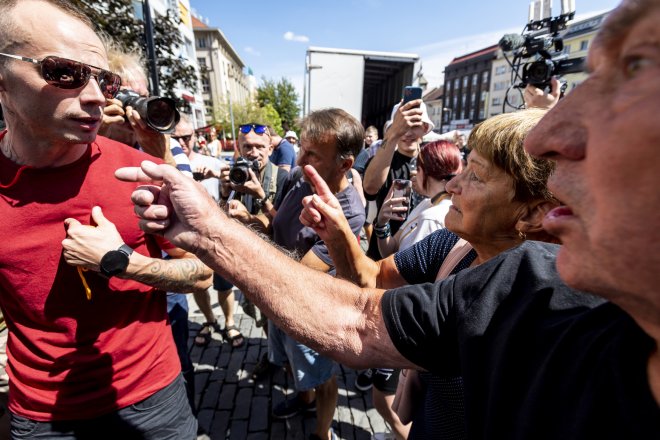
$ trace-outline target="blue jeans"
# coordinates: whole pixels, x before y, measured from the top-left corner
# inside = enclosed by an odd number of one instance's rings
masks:
[[[186,394],[183,378],[180,374],[173,382],[151,396],[137,403],[94,419],[84,420],[42,422],[11,414],[10,427],[11,440],[28,439],[46,439],[69,440],[93,439],[150,440],[194,440],[197,436],[197,422],[191,411]]]
[[[335,362],[301,343],[299,343],[285,333],[269,320],[268,347],[269,359],[274,365],[282,366],[288,362],[290,366],[294,381],[294,386],[297,391],[306,391],[317,387],[325,383],[332,378],[334,372]]]

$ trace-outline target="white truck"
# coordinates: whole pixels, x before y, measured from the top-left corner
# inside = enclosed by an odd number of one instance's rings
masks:
[[[403,88],[412,84],[419,56],[411,53],[378,52],[316,47],[309,47],[306,54],[303,105],[303,114],[305,115],[314,110],[331,107],[341,108],[360,120],[365,127],[372,125],[376,126],[382,134],[382,128],[385,122],[390,116],[392,106],[401,99]]]

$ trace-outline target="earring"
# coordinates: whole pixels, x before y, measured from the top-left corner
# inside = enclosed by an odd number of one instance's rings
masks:
[[[520,231],[518,231],[518,235],[521,241],[525,241],[526,239],[526,234],[524,232]]]

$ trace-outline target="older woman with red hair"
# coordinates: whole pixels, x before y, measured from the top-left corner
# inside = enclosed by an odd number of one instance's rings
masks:
[[[414,208],[406,218],[405,214],[408,208],[403,198],[393,196],[394,185],[388,194],[379,213],[376,228],[386,233],[377,234],[379,251],[384,258],[400,250],[404,250],[436,230],[444,228],[444,219],[448,212],[451,205],[451,197],[445,189],[446,183],[462,170],[461,154],[456,145],[446,140],[440,140],[426,144],[422,147],[417,158],[417,174],[413,181],[413,188],[417,193],[427,197]],[[386,232],[390,219],[401,221],[406,220],[395,235],[390,235]]]

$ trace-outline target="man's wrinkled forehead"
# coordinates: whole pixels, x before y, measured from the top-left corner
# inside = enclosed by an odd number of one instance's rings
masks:
[[[656,0],[624,0],[606,19],[595,39],[594,44],[603,49],[609,51],[615,50],[623,41],[628,34],[640,20],[647,16],[650,11],[654,9],[660,9],[660,2]]]

